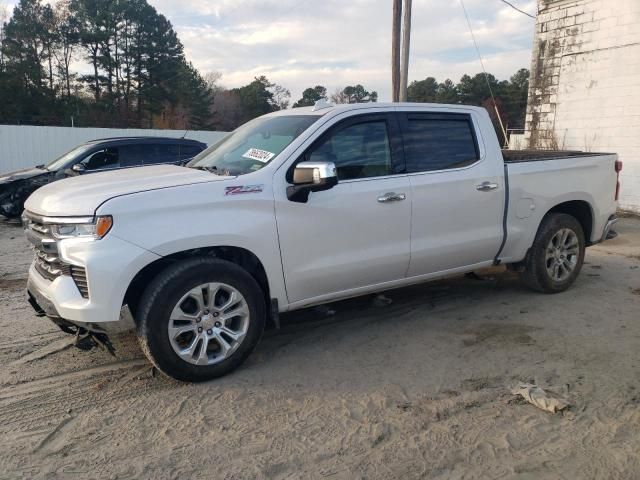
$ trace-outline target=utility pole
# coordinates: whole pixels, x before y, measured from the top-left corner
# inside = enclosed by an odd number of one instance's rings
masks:
[[[400,74],[399,101],[402,102],[407,102],[408,73],[409,63],[410,40],[411,30],[411,18],[412,0],[403,0],[402,13],[402,49],[401,47]]]
[[[400,41],[402,8],[401,4],[402,0],[393,0],[392,25],[392,52],[391,57],[392,89],[392,102],[399,102],[400,82]]]

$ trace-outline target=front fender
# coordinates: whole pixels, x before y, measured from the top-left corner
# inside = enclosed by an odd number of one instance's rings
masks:
[[[238,247],[252,252],[261,262],[265,270],[271,294],[283,307],[288,303],[285,288],[274,211],[274,200],[270,189],[263,186],[263,190],[241,195],[225,196],[225,189],[219,185],[208,183],[138,193],[112,199],[102,205],[97,213],[113,215],[114,224],[110,233],[162,257],[189,250],[221,246]]]

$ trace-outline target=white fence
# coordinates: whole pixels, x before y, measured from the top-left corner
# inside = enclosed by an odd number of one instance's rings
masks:
[[[22,126],[0,125],[0,174],[27,167],[48,163],[78,145],[90,140],[112,137],[127,136],[159,136],[179,138],[186,134],[184,130],[119,129],[101,128],[46,127],[36,126]],[[225,132],[200,131],[187,131],[185,138],[193,139],[211,145],[225,135]]]

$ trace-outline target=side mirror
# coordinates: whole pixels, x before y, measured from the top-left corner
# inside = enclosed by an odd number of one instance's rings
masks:
[[[338,181],[336,168],[334,162],[301,162],[296,167],[293,173],[293,185],[287,188],[287,196],[289,200],[301,203],[307,203],[310,192],[316,192],[328,190],[337,185]]]
[[[70,168],[66,169],[64,172],[66,176],[75,176],[83,173],[86,171],[86,167],[83,164],[79,163],[74,165]]]

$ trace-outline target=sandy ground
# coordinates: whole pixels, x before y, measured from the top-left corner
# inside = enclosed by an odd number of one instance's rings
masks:
[[[510,274],[494,274],[481,280],[460,278],[388,292],[393,304],[379,307],[370,297],[335,304],[336,315],[328,316],[314,310],[285,315],[283,330],[268,332],[255,353],[241,369],[218,381],[197,385],[181,384],[160,376],[153,377],[134,340],[118,340],[118,359],[98,350],[86,353],[68,346],[68,338],[46,320],[34,316],[24,297],[25,276],[31,257],[19,226],[0,225],[0,478],[198,478],[233,479],[256,478],[292,479],[525,478],[640,478],[640,221],[626,218],[619,226],[620,238],[588,250],[586,266],[573,289],[553,297],[527,291]],[[552,415],[513,398],[508,387],[521,380],[567,389],[573,408],[565,414]]]

